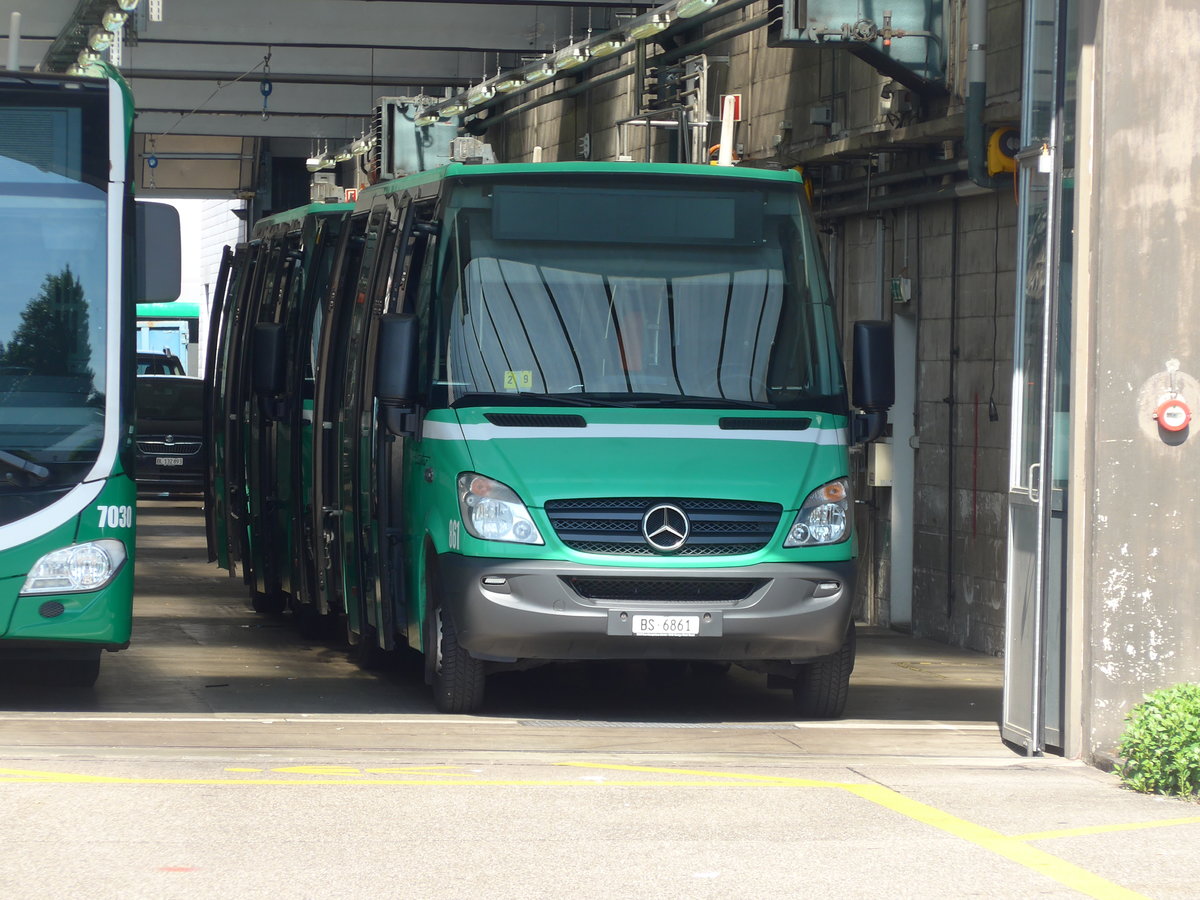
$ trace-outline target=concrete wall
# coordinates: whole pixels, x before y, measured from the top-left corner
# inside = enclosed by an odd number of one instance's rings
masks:
[[[1071,582],[1072,600],[1084,610],[1081,649],[1084,732],[1091,751],[1111,751],[1123,727],[1123,715],[1150,690],[1200,677],[1200,561],[1195,534],[1200,517],[1200,423],[1171,439],[1150,418],[1158,401],[1170,392],[1173,367],[1176,390],[1200,414],[1200,307],[1195,296],[1200,280],[1200,158],[1195,149],[1200,130],[1200,83],[1196,82],[1194,36],[1200,28],[1200,9],[1191,0],[1147,0],[1139,5],[1095,0],[1081,5],[1081,38],[1089,79],[1082,83],[1085,130],[1079,134],[1079,170],[1091,178],[1091,189],[1080,197],[1078,219],[1087,243],[1079,251],[1075,308],[1086,311],[1089,333],[1073,369],[1083,407],[1075,412],[1075,495],[1081,503],[1079,561]]]

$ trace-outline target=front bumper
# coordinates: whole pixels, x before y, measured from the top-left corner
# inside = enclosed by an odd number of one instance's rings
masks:
[[[802,662],[833,654],[842,645],[850,619],[854,592],[854,562],[769,564],[741,567],[694,569],[657,569],[582,566],[552,561],[479,558],[443,553],[437,560],[440,601],[456,625],[458,643],[476,658],[507,662],[523,659],[552,660],[659,659]],[[699,634],[691,637],[634,636],[630,619],[636,614],[696,616],[699,620]]]

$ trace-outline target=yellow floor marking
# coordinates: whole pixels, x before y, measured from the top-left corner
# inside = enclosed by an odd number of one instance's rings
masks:
[[[446,777],[429,777],[442,768],[437,766],[402,767],[398,769],[364,770],[342,766],[302,766],[271,770],[328,775],[332,770],[351,777],[275,778],[151,778],[121,777],[0,768],[0,783],[276,786],[395,786],[658,787],[777,787],[832,788],[846,791],[877,805],[995,853],[1097,900],[1147,900],[1143,896],[1030,845],[1031,840],[1077,834],[1110,832],[1130,828],[1200,823],[1200,817],[1124,826],[1100,826],[1009,837],[914,800],[878,784],[847,783],[758,774],[612,764],[565,762],[560,766],[602,771],[672,775],[670,780],[482,779],[447,772]],[[398,779],[360,778],[363,771],[391,774],[405,772],[421,777]]]
[[[1125,831],[1196,824],[1200,824],[1200,817],[1168,819],[1146,822],[1090,826],[1055,830],[1025,834],[1014,837],[1012,840],[1031,841],[1120,832]]]
[[[1147,900],[1144,895],[1126,889],[1088,871],[1029,845],[1023,839],[1009,837],[906,797],[882,785],[824,782],[801,779],[791,779],[795,786],[840,788],[915,821],[926,824],[1018,863],[1097,900]],[[674,771],[694,775],[701,774],[751,784],[767,779],[776,784],[788,783],[789,779],[736,773],[695,772],[659,768],[616,765],[609,766],[580,763],[566,764],[626,771],[641,771],[655,773]]]

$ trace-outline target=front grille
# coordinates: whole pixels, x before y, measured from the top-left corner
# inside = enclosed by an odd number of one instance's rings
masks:
[[[621,577],[564,577],[564,581],[582,598],[603,601],[631,601],[733,603],[746,599],[766,582],[761,579],[648,578]]]
[[[144,441],[138,440],[137,446],[141,453],[148,455],[167,455],[184,456],[197,454],[200,450],[202,445],[201,441],[184,441],[169,443],[162,441]]]
[[[733,500],[703,499],[665,500],[661,498],[598,498],[547,501],[545,510],[556,533],[567,547],[582,552],[600,554],[649,555],[657,552],[646,543],[641,526],[642,518],[649,509],[661,502],[675,503],[688,515],[691,533],[683,546],[671,556],[720,556],[753,553],[765,547],[776,530],[783,507],[777,504]]]

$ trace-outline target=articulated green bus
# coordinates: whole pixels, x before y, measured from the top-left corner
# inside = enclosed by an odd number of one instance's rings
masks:
[[[233,253],[210,415],[214,433],[226,432],[213,475],[224,494],[210,528],[239,559],[259,609],[293,609],[303,625],[341,619],[358,660],[367,665],[405,644],[421,652],[439,710],[464,712],[479,708],[489,672],[554,660],[634,659],[737,663],[792,685],[798,715],[831,718],[843,710],[856,649],[852,613],[856,556],[847,447],[880,434],[892,398],[890,327],[878,322],[856,324],[855,414],[848,400],[830,289],[799,175],[787,172],[669,164],[557,163],[525,165],[454,165],[365,189],[352,211],[309,207],[259,223],[253,241]]]
[[[179,226],[171,207],[133,202],[128,150],[131,113],[123,85],[113,79],[21,74],[0,72],[0,267],[5,283],[0,302],[0,657],[30,660],[47,680],[88,685],[97,679],[102,651],[127,647],[131,628],[136,490],[132,474],[135,297],[171,300],[179,293]],[[134,245],[143,233],[159,242],[153,250]]]

